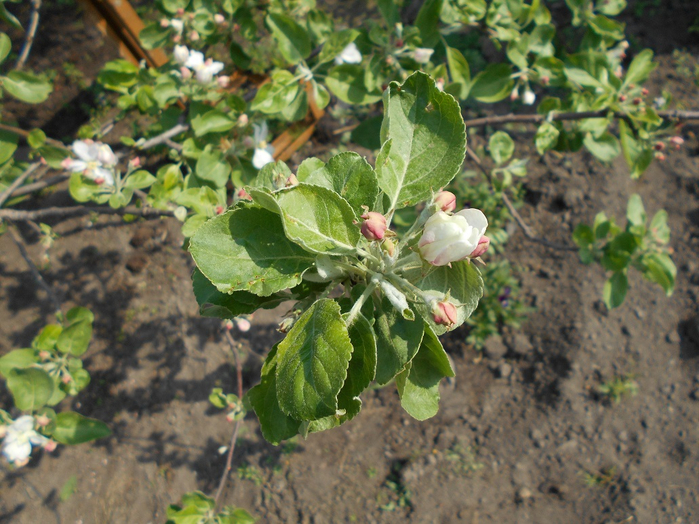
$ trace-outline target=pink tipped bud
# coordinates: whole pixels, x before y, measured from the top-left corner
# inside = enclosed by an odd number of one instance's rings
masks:
[[[34,418],[37,424],[41,427],[43,427],[47,426],[50,422],[50,418],[45,415],[41,415]]]
[[[440,191],[435,197],[434,202],[442,211],[447,212],[453,212],[456,207],[456,198],[454,194],[448,191]]]
[[[511,92],[510,96],[510,100],[514,102],[515,101],[519,98],[519,91],[518,87],[515,87]]]
[[[248,332],[251,328],[251,324],[249,320],[244,318],[240,318],[236,319],[236,326],[239,331],[244,332]]]
[[[132,158],[130,162],[133,167],[136,168],[140,167],[142,165],[140,157],[137,156],[137,157]]]
[[[167,28],[170,26],[170,22],[168,19],[164,19],[164,18],[160,20],[160,26],[163,28]]]
[[[224,206],[220,205],[218,205],[215,207],[215,211],[217,215],[218,215],[222,214],[225,210]]]
[[[659,141],[654,144],[654,149],[657,151],[661,151],[665,149],[665,145],[664,143]]]
[[[220,25],[221,24],[225,21],[225,17],[221,14],[218,13],[214,15],[214,21],[215,23]]]
[[[228,422],[232,422],[235,420],[235,416],[236,412],[231,412],[226,415],[226,419]]]
[[[177,34],[175,36],[174,34],[172,38],[173,42],[178,43],[181,41],[181,35]]]
[[[191,70],[186,67],[182,66],[181,68],[180,66],[180,72],[183,79],[189,79],[192,77],[192,73]]]
[[[658,152],[653,156],[659,161],[664,161],[666,158],[665,154]]]
[[[176,11],[177,16],[183,16],[185,12],[184,8],[178,8]]]
[[[643,100],[639,97],[635,97],[633,100],[633,104],[636,105],[640,105],[642,101]]]
[[[543,86],[547,86],[550,82],[550,77],[545,75],[541,77],[540,81]]]
[[[649,94],[649,90],[646,88],[642,88],[641,92],[643,96],[647,96]]]
[[[239,125],[242,126],[244,126],[248,124],[249,123],[249,119],[248,115],[243,113],[243,114],[240,115],[237,120]]]
[[[368,240],[383,240],[387,226],[386,219],[382,214],[375,212],[368,212],[360,217],[365,220],[361,227],[361,232]]]
[[[623,94],[619,96],[619,100],[622,102],[623,102],[627,100],[627,96]]]
[[[45,158],[44,157],[40,157],[39,162],[40,160],[40,164],[45,165],[47,165],[47,162]]]
[[[39,357],[43,360],[45,360],[49,359],[51,355],[49,351],[43,350],[39,352]]]
[[[234,325],[233,321],[229,319],[224,323],[224,328],[229,331],[230,331],[233,329]]]
[[[53,452],[57,447],[57,442],[52,440],[48,440],[44,445],[43,447],[45,451],[49,452]]]
[[[5,437],[7,432],[7,426],[5,425],[0,425],[0,439]]]
[[[471,253],[470,258],[477,258],[483,255],[488,250],[490,243],[490,239],[484,234],[480,239],[474,251]]]
[[[290,187],[295,186],[299,184],[299,182],[297,178],[294,174],[292,174],[286,179],[285,183],[285,187]]]
[[[73,159],[68,157],[68,158],[63,159],[61,162],[61,167],[64,169],[70,169],[73,163]]]
[[[227,88],[230,84],[230,77],[228,76],[223,75],[216,78],[216,81],[219,87],[223,88]]]
[[[200,37],[198,32],[194,30],[195,31],[191,31],[189,35],[189,39],[192,41],[197,41],[201,38]]]
[[[98,177],[94,179],[94,181],[97,185],[101,185],[104,184],[105,180],[103,177]]]
[[[433,305],[432,311],[434,322],[439,325],[452,326],[458,321],[456,306],[450,302],[446,301],[442,301],[440,302],[435,302]]]
[[[62,376],[61,380],[64,384],[68,384],[72,381],[72,377],[68,374],[66,374]]]
[[[445,84],[445,79],[440,77],[441,78],[436,79],[435,84],[435,88],[436,86],[439,91],[443,91]]]
[[[674,136],[670,138],[670,142],[673,144],[677,145],[681,145],[684,143],[684,139],[682,137],[678,136]]]
[[[247,192],[245,189],[241,189],[237,192],[237,196],[239,199],[246,200],[252,200],[252,198]]]

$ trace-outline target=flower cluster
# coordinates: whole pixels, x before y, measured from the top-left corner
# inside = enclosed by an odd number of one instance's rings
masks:
[[[118,160],[109,145],[87,139],[75,141],[71,147],[78,159],[66,158],[62,163],[62,167],[73,172],[81,173],[86,177],[92,180],[99,185],[114,186],[114,169]]]
[[[1,452],[10,463],[17,467],[23,466],[27,464],[31,455],[32,450],[32,446],[40,446],[50,452],[56,448],[56,442],[38,433],[35,429],[36,425],[48,424],[48,419],[40,417],[36,419],[28,414],[20,417],[8,425],[0,426],[0,437],[4,437],[2,444]]]
[[[266,141],[269,132],[268,127],[265,121],[260,124],[253,124],[253,143],[254,151],[252,161],[253,166],[258,170],[270,163],[274,161],[273,152],[274,154],[274,147]]]
[[[199,84],[209,84],[217,74],[223,70],[224,64],[220,62],[210,59],[205,59],[203,53],[190,49],[183,45],[177,45],[174,49],[173,55],[176,62],[181,65],[180,72],[183,79],[190,79],[193,72]],[[229,77],[225,76],[217,77],[217,83],[222,87],[226,87],[229,82]]]

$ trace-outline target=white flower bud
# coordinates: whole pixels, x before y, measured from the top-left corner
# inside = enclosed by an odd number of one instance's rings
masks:
[[[435,266],[441,266],[467,258],[475,251],[488,226],[487,218],[479,209],[465,209],[451,216],[446,213],[439,211],[429,218],[425,224],[424,231],[418,245],[423,258]]]
[[[426,64],[429,62],[434,50],[429,48],[416,48],[413,53],[413,58],[414,56],[415,61],[421,64]]]

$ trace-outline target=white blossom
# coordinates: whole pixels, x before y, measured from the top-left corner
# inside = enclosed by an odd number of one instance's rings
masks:
[[[274,151],[274,147],[266,142],[266,140],[268,133],[268,127],[265,121],[260,124],[253,124],[253,137],[254,151],[252,161],[253,166],[257,169],[261,169],[265,165],[274,161],[273,155]]]
[[[173,56],[176,62],[183,65],[187,62],[190,56],[190,51],[186,46],[182,45],[176,45],[173,52]]]
[[[67,159],[62,163],[63,167],[73,172],[80,172],[86,177],[100,184],[105,184],[110,186],[114,185],[113,167],[117,164],[116,156],[108,145],[87,139],[85,140],[78,140],[73,143],[72,148],[79,160]]]
[[[49,439],[36,432],[34,428],[35,422],[32,416],[25,415],[20,417],[9,425],[6,429],[5,437],[2,444],[2,453],[9,462],[17,466],[23,466],[28,462],[32,449],[32,445],[37,446],[43,446],[49,443]]]
[[[199,52],[200,51],[189,50],[187,59],[184,63],[185,67],[187,67],[193,70],[204,65],[204,57],[203,53]]]
[[[173,19],[169,21],[169,23],[170,27],[174,29],[178,34],[182,33],[184,28],[184,24],[182,20],[180,19]]]
[[[434,50],[429,48],[416,48],[413,52],[413,57],[415,61],[421,64],[426,64],[429,62]]]
[[[362,60],[362,56],[359,50],[354,42],[349,43],[335,58],[335,63],[338,65],[345,63],[352,64],[359,64]]]
[[[469,256],[475,251],[484,235],[488,225],[487,217],[478,209],[465,209],[453,215],[438,210],[425,224],[423,234],[418,245],[423,258],[435,266],[443,266],[455,261],[463,260]]]
[[[202,84],[206,84],[210,83],[215,75],[222,71],[224,65],[222,62],[214,61],[211,59],[207,59],[203,64],[199,66],[194,68],[195,74],[198,82]]]
[[[522,100],[525,105],[531,105],[535,103],[536,97],[535,93],[527,86],[523,95]]]

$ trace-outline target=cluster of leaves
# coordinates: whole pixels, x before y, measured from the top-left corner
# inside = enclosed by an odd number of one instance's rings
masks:
[[[254,524],[255,520],[246,510],[232,506],[226,506],[219,512],[216,508],[216,503],[214,499],[197,490],[183,495],[179,504],[173,504],[168,507],[166,512],[167,518],[166,524],[188,524],[192,523],[203,524]]]
[[[604,286],[603,295],[605,303],[609,309],[620,306],[624,301],[628,288],[628,271],[630,267],[637,269],[648,280],[661,286],[668,296],[672,294],[675,284],[677,270],[670,256],[670,249],[667,245],[670,239],[670,230],[667,224],[667,212],[661,209],[655,214],[649,224],[640,195],[634,194],[629,199],[626,216],[627,220],[626,228],[622,229],[616,224],[614,218],[609,218],[602,212],[597,215],[592,226],[581,224],[575,229],[573,237],[580,249],[579,254],[583,263],[599,262],[604,269],[612,273]]]
[[[0,374],[6,381],[6,385],[12,396],[15,408],[22,413],[38,417],[47,417],[49,421],[42,429],[42,434],[62,444],[74,445],[111,435],[111,431],[103,422],[83,416],[73,411],[64,411],[57,414],[53,408],[68,395],[75,396],[89,384],[90,376],[80,357],[86,352],[92,336],[93,315],[87,308],[77,307],[66,312],[60,324],[49,324],[36,336],[30,347],[11,351],[0,358]],[[8,412],[0,411],[3,424],[12,420]]]

